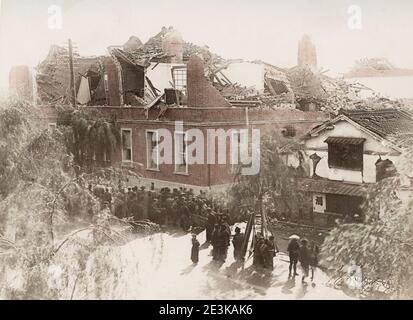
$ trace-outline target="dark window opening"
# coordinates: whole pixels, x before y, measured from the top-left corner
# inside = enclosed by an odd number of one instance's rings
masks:
[[[286,137],[295,137],[296,135],[296,131],[295,127],[291,125],[287,125],[282,131],[283,136]]]
[[[132,131],[129,129],[122,129],[122,161],[132,161]]]
[[[347,217],[352,218],[362,217],[362,207],[364,200],[362,197],[350,196],[345,195],[327,194],[326,197],[326,212],[341,214],[343,217]]]
[[[289,91],[286,85],[281,81],[270,79],[269,82],[269,84],[277,95],[285,93],[288,93]]]
[[[379,159],[376,163],[376,181],[378,182],[386,178],[393,177],[397,174],[397,171],[392,161],[391,161],[387,159],[385,160]]]
[[[363,144],[355,144],[333,143],[328,143],[328,161],[329,167],[346,169],[355,170],[363,170]]]

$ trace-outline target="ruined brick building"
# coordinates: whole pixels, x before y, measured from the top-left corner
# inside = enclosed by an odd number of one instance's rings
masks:
[[[174,28],[162,28],[161,32],[150,39],[144,44],[136,37],[131,37],[125,45],[108,47],[108,55],[99,57],[76,57],[76,75],[75,80],[77,105],[82,108],[98,109],[104,118],[115,118],[121,129],[122,141],[115,153],[95,158],[97,164],[126,167],[142,176],[140,183],[150,184],[154,182],[156,187],[168,186],[173,187],[185,185],[189,188],[204,189],[230,185],[234,180],[234,165],[230,163],[230,146],[233,141],[240,141],[239,133],[228,130],[259,129],[261,133],[277,135],[287,140],[300,136],[329,118],[329,114],[317,111],[301,111],[295,98],[294,89],[298,86],[292,82],[287,70],[259,61],[226,60],[210,52],[208,48],[186,43]],[[49,124],[56,123],[56,103],[68,104],[67,71],[49,62],[59,60],[59,54],[65,55],[64,51],[54,49],[38,68],[37,80],[38,90],[38,104],[42,106],[42,115]],[[222,130],[229,133],[225,139],[227,160],[223,163],[208,164],[206,160],[202,163],[187,164],[188,142],[185,137],[187,129],[198,129],[206,146],[210,130]],[[159,129],[169,129],[173,134],[173,157],[181,159],[180,164],[162,164],[156,162],[159,142],[158,133]],[[176,131],[175,126],[178,121],[183,124],[182,131]],[[219,148],[217,139],[216,153]]]

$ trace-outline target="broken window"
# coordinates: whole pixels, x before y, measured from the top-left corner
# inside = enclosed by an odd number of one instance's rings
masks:
[[[363,170],[363,143],[333,143],[329,142],[328,145],[328,161],[329,167],[353,170]]]
[[[122,129],[122,161],[125,162],[131,162],[132,160],[132,133],[131,129]]]
[[[175,89],[180,90],[185,93],[186,93],[187,83],[187,72],[186,67],[177,67],[179,68],[175,68],[172,70],[173,76],[173,78]]]
[[[158,133],[157,131],[147,131],[146,134],[147,157],[147,169],[155,170],[159,170],[159,153],[158,146],[159,142]]]
[[[187,147],[186,134],[183,132],[175,132],[175,173],[184,173],[184,174],[188,173],[187,154]]]

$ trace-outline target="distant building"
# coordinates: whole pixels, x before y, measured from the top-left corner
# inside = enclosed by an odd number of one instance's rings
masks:
[[[365,98],[377,94],[392,99],[413,99],[413,69],[396,68],[384,58],[375,58],[373,59],[366,59],[356,62],[356,66],[348,73],[344,74],[344,79],[351,83],[359,83],[365,86],[366,88],[360,92],[361,97]]]

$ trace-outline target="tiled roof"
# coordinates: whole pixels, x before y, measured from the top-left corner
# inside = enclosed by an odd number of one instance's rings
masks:
[[[323,193],[330,194],[346,195],[353,196],[362,196],[366,195],[366,185],[348,183],[339,181],[335,181],[326,179],[318,178],[303,178],[298,180],[298,190],[309,192]]]
[[[402,134],[409,134],[413,133],[413,115],[407,112],[399,109],[384,109],[380,110],[358,111],[349,110],[342,113],[360,125],[383,138],[387,138],[391,136],[396,136]]]
[[[362,138],[356,138],[338,137],[328,137],[324,142],[328,143],[345,144],[349,144],[358,145],[363,143],[366,139]]]

